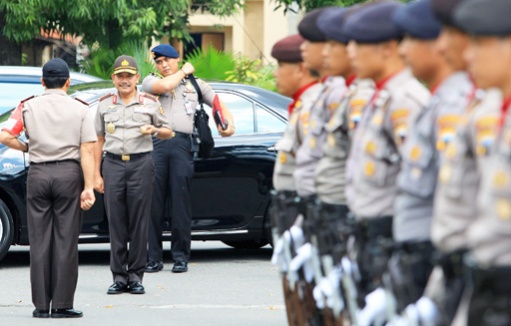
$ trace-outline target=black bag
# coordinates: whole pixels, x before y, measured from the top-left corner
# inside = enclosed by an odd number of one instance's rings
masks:
[[[198,154],[197,152],[199,158],[208,158],[212,156],[214,148],[214,141],[211,130],[209,126],[209,117],[203,107],[203,100],[202,93],[196,81],[195,77],[191,74],[189,77],[190,81],[196,90],[200,106],[201,107],[196,110],[194,118],[194,131],[193,136],[198,145]]]

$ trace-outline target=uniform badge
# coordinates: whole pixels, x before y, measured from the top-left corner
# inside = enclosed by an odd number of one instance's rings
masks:
[[[333,102],[335,103],[331,103],[328,107],[329,110],[332,111],[336,109],[339,105],[339,103],[337,102]]]
[[[286,153],[282,152],[279,155],[279,161],[281,164],[285,164],[287,162],[287,158]]]
[[[496,171],[493,177],[492,184],[493,182],[493,187],[497,189],[502,189],[506,188],[509,183],[509,176],[507,172],[500,170],[501,171]]]
[[[450,143],[447,147],[446,152],[445,151],[447,159],[452,159],[456,156],[457,152],[456,145],[455,147],[454,143]]]
[[[376,152],[377,148],[377,145],[371,141],[368,141],[365,146],[365,152],[368,154],[372,155]]]
[[[309,140],[309,145],[311,149],[312,147],[312,149],[316,147],[316,141],[315,137],[313,137],[311,136]]]
[[[295,103],[294,108],[300,108],[302,106],[302,102],[301,100],[297,100]]]
[[[159,108],[160,113],[163,115],[164,113],[164,111],[161,105]]]
[[[333,148],[334,147],[336,146],[336,140],[333,134],[328,134],[327,138],[327,142],[329,146]]]
[[[107,125],[107,129],[108,133],[113,134],[115,131],[115,125],[111,122],[110,121]]]
[[[376,168],[374,162],[370,161],[364,165],[364,174],[367,176],[373,176],[375,174],[376,170]]]
[[[371,121],[373,125],[379,126],[381,125],[383,121],[383,117],[381,113],[377,113],[372,119]]]
[[[451,169],[449,166],[445,165],[443,166],[442,166],[439,172],[439,180],[443,183],[447,183],[450,179],[452,174]]]
[[[421,154],[421,150],[419,146],[416,145],[411,149],[410,154],[410,159],[414,161],[416,161],[420,158]]]
[[[511,202],[508,200],[504,199],[500,199],[496,202],[495,209],[496,207],[496,212],[498,217],[503,220],[509,220],[511,217]]]

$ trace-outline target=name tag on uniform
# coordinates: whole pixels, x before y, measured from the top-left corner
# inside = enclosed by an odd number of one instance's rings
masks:
[[[107,108],[107,113],[110,113],[117,112],[117,107],[114,105],[110,106]]]
[[[151,109],[147,107],[140,106],[140,107],[135,108],[134,111],[136,113],[151,113]]]

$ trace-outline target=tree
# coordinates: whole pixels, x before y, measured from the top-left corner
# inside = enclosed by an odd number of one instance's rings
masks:
[[[6,47],[6,43],[19,44],[30,41],[40,34],[41,29],[47,32],[58,32],[62,35],[74,35],[83,37],[83,42],[90,46],[94,44],[107,48],[116,48],[125,40],[139,41],[143,42],[153,36],[158,37],[166,36],[172,39],[190,39],[187,31],[188,15],[188,9],[192,0],[118,0],[114,1],[108,0],[0,0],[0,27],[3,27],[2,34],[5,39],[0,38],[0,45],[2,49]],[[221,16],[230,15],[243,7],[243,0],[207,0],[209,11],[213,14]],[[5,56],[0,56],[0,64],[6,64]],[[5,19],[5,26],[1,25],[3,19]],[[193,2],[201,3],[206,1],[201,0]],[[16,55],[12,52],[10,56]]]
[[[277,3],[276,9],[284,7],[285,13],[288,10],[294,11],[293,7],[294,8],[298,7],[299,10],[303,10],[307,12],[317,8],[328,6],[338,6],[345,7],[353,5],[368,2],[372,0],[272,0]],[[402,2],[409,2],[413,0],[399,0]]]

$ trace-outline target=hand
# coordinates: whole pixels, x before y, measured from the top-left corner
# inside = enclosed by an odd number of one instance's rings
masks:
[[[143,135],[150,135],[154,134],[157,130],[157,128],[152,125],[145,125],[141,127],[140,126],[140,130]]]
[[[94,182],[94,190],[95,190],[100,193],[104,193],[104,182],[102,177],[100,176],[96,176]]]
[[[195,72],[195,69],[192,64],[191,64],[187,62],[187,63],[184,64],[181,69],[182,69],[186,76],[187,76]]]
[[[223,137],[227,137],[233,135],[235,131],[235,128],[233,124],[229,123],[229,122],[226,118],[227,127],[224,131],[220,125],[217,125],[217,127],[219,134]]]
[[[82,210],[88,210],[94,205],[95,201],[95,197],[93,189],[84,189],[81,194],[80,199],[81,197],[81,203],[80,205]]]

